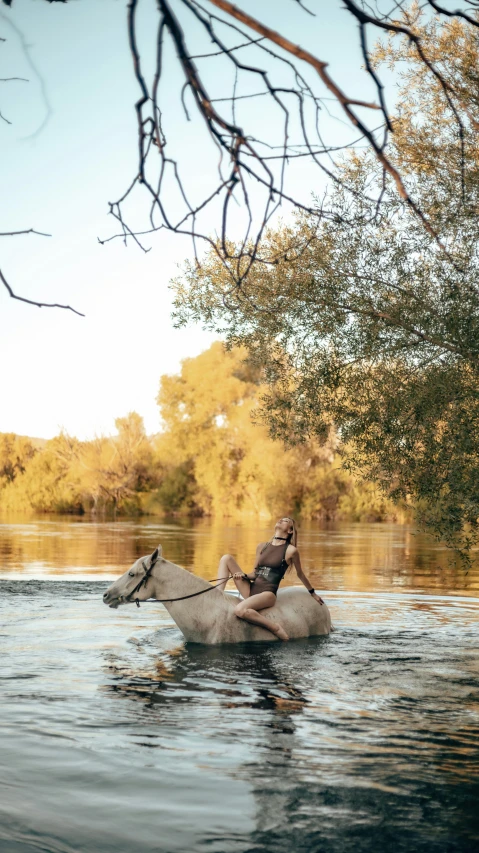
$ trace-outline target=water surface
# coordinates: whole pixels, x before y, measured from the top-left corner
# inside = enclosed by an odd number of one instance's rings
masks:
[[[161,541],[166,557],[205,577],[213,577],[219,554],[232,550],[248,568],[257,542],[269,532],[257,525],[162,525],[154,521],[94,523],[71,519],[44,519],[4,523],[0,529],[0,618],[2,641],[0,728],[0,849],[3,853],[169,851],[345,853],[361,851],[478,851],[479,752],[478,574],[453,567],[445,551],[398,525],[353,525],[322,529],[312,525],[301,530],[301,549],[306,570],[329,604],[337,630],[331,637],[280,645],[263,644],[210,648],[187,645],[165,609],[158,604],[109,610],[100,601],[108,582]]]

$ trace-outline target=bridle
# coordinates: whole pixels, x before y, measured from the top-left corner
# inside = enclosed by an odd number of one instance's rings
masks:
[[[158,560],[159,556],[158,553],[154,560],[152,560],[148,569],[143,559],[142,564],[145,574],[134,588],[124,599],[125,603],[131,601],[133,597],[142,587],[146,585],[154,567]],[[227,579],[224,578],[220,579],[216,578],[212,581],[219,581],[213,585],[195,593],[176,598],[168,599],[147,599],[146,601],[165,603],[180,601],[192,598],[208,592],[225,583]],[[141,606],[138,597],[134,600],[138,608]]]
[[[155,559],[151,561],[150,565],[147,569],[147,567],[144,560],[142,560],[142,566],[145,573],[139,582],[129,594],[125,597],[124,601],[131,601],[132,597],[145,585],[145,587],[151,575],[151,573],[158,560],[158,552]],[[140,605],[139,600],[140,599],[136,598],[135,602],[138,608]]]

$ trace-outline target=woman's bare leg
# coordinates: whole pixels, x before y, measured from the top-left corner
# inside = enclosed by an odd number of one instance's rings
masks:
[[[232,555],[228,554],[224,554],[220,559],[217,576],[219,580],[224,579],[224,585],[218,583],[218,588],[224,591],[227,582],[232,575],[237,572],[242,572],[242,570]],[[250,582],[246,580],[234,578],[234,582],[238,590],[244,599],[248,598],[250,593]]]
[[[271,592],[263,592],[249,597],[235,607],[235,613],[238,617],[255,625],[261,626],[269,631],[282,640],[288,640],[289,638],[282,626],[260,615],[257,611],[274,606],[277,597]]]

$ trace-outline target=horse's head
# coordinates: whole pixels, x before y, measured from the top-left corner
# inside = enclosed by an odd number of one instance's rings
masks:
[[[127,571],[111,585],[103,595],[103,602],[112,608],[116,608],[121,604],[133,603],[136,600],[143,601],[149,598],[151,594],[151,584],[149,593],[148,588],[148,581],[155,565],[161,559],[162,551],[161,544],[151,555],[140,558],[133,564],[131,568]]]

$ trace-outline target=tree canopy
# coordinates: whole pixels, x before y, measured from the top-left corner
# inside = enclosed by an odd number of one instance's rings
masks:
[[[0,511],[44,512],[205,515],[219,517],[268,517],[277,512],[294,512],[304,518],[366,520],[394,519],[402,513],[368,484],[361,483],[340,468],[336,459],[334,434],[321,446],[313,440],[297,448],[286,448],[282,441],[271,439],[265,426],[254,426],[250,416],[262,393],[261,372],[244,365],[244,350],[226,351],[219,341],[198,357],[184,360],[180,374],[162,376],[158,398],[163,424],[162,432],[148,438],[141,418],[135,412],[116,420],[117,435],[82,442],[63,433],[39,447],[27,439],[9,434],[0,434]]]
[[[133,411],[125,417],[116,419],[117,436],[100,437],[88,442],[82,442],[63,433],[48,441],[40,448],[33,447],[27,439],[21,439],[11,434],[0,434],[0,447],[4,448],[4,469],[12,470],[13,474],[0,490],[0,508],[7,510],[54,512],[116,511],[130,513],[141,512],[141,495],[158,484],[158,471],[153,462],[153,448],[145,432],[142,419]],[[17,447],[21,440],[27,448],[26,461],[14,468],[18,453]]]
[[[334,434],[322,446],[314,439],[297,448],[287,448],[281,440],[272,440],[265,426],[253,424],[252,415],[264,390],[261,382],[262,369],[245,364],[246,351],[239,348],[228,351],[218,342],[198,357],[184,361],[180,374],[162,378],[158,400],[165,429],[157,438],[157,452],[166,467],[159,492],[163,503],[168,495],[174,507],[219,516],[253,515],[267,517],[275,513],[289,511],[311,518],[332,518],[339,517],[379,519],[395,515],[397,511],[366,486],[360,486],[336,464]]]
[[[332,428],[338,429],[349,468],[379,484],[388,497],[413,501],[418,519],[466,557],[478,533],[479,499],[479,291],[477,240],[479,201],[479,159],[475,133],[479,122],[478,80],[479,40],[477,32],[456,21],[422,23],[422,38],[460,94],[468,119],[459,133],[454,110],[440,84],[416,57],[410,45],[395,37],[376,51],[373,61],[403,67],[394,126],[393,157],[440,237],[442,249],[393,190],[368,152],[343,159],[343,177],[329,198],[330,218],[319,223],[307,214],[299,217],[296,225],[269,233],[265,257],[276,256],[276,262],[257,265],[239,289],[213,252],[201,267],[190,263],[176,284],[176,322],[199,321],[225,335],[229,344],[245,346],[252,364],[264,366],[271,390],[263,396],[263,416],[274,434],[291,442],[308,436],[324,440]],[[382,189],[382,204],[376,205],[374,187]]]

